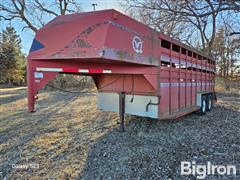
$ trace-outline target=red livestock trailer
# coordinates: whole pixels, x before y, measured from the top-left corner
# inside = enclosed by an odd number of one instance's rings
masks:
[[[37,32],[32,44],[28,58],[28,111],[33,113],[38,91],[42,88],[59,73],[77,74],[91,76],[95,83],[98,90],[98,108],[107,111],[119,112],[122,126],[124,129],[124,113],[146,117],[161,119],[176,118],[194,111],[198,110],[204,115],[207,110],[211,110],[215,96],[214,89],[214,77],[215,61],[210,57],[176,40],[156,31],[117,11],[113,10],[104,10],[102,11],[90,12],[68,15],[63,15],[55,18]]]

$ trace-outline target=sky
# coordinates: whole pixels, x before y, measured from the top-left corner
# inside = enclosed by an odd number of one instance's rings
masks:
[[[31,46],[35,34],[32,30],[25,28],[24,30],[23,28],[25,24],[19,19],[14,19],[16,20],[11,21],[11,23],[8,21],[4,21],[0,20],[0,31],[1,31],[6,28],[6,26],[12,25],[10,26],[12,26],[16,29],[17,33],[20,37],[22,41],[21,45],[22,47],[22,51],[27,55]],[[81,8],[83,12],[93,11],[93,6],[91,5],[97,3],[96,10],[111,9],[115,9],[124,13],[124,7],[123,7],[119,4],[124,1],[122,0],[76,0],[76,1],[80,2]],[[42,0],[42,2],[48,2],[53,3],[57,0]],[[0,4],[1,2],[3,4],[11,2],[8,0],[0,0]],[[51,18],[47,17],[46,18],[46,19],[51,20]],[[30,2],[30,0],[26,0],[26,2]],[[0,12],[1,14],[1,10]]]
[[[11,24],[9,21],[0,21],[0,29],[1,31],[5,29],[6,27],[10,25],[14,27],[17,33],[20,37],[22,41],[21,43],[22,49],[23,52],[27,55],[30,49],[35,33],[31,30],[26,28],[24,29],[23,30],[24,24],[20,19],[16,19],[12,21],[11,20]],[[123,8],[120,5],[120,0],[79,0],[79,1],[81,4],[82,11],[86,12],[91,11],[93,11],[93,6],[91,5],[97,3],[96,10],[111,9],[115,9],[119,11],[122,11]],[[4,4],[6,1],[10,1],[8,0],[0,0],[0,2]],[[51,0],[53,1],[55,0]]]

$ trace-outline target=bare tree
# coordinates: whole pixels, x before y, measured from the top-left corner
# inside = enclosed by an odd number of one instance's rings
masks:
[[[184,0],[180,1],[170,0],[127,0],[127,4],[129,9],[135,9],[135,12],[139,12],[138,15],[148,17],[148,21],[145,21],[147,24],[157,29],[172,35],[177,38],[183,40],[185,39],[186,42],[191,41],[196,41],[196,37],[200,35],[201,48],[211,54],[214,40],[218,25],[219,22],[222,21],[222,15],[228,13],[240,19],[239,15],[240,9],[240,0],[233,0],[229,1],[225,0],[220,1],[210,0],[197,1],[193,0]],[[195,44],[199,42],[195,42]]]
[[[217,32],[216,35],[213,45],[212,54],[215,58],[217,61],[217,69],[218,75],[225,78],[226,79],[232,79],[237,72],[240,66],[239,64],[240,60],[239,58],[240,54],[240,37],[236,37],[230,36],[228,30],[223,26],[221,26]]]
[[[35,32],[40,28],[48,21],[52,18],[57,16],[67,14],[65,13],[70,13],[79,12],[80,10],[80,5],[78,1],[76,0],[54,0],[50,1],[32,0],[8,0],[6,1],[2,1],[2,4],[0,4],[1,13],[0,18],[4,20],[8,20],[10,21],[16,19],[20,20],[24,23],[24,27],[22,28],[29,28]]]

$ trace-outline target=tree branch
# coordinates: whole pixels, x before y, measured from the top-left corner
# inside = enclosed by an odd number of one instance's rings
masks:
[[[47,9],[37,0],[35,0],[35,2],[37,5],[36,6],[38,9],[43,11],[49,14],[51,14],[55,16],[58,16],[58,14],[53,11],[49,10],[51,9]]]
[[[75,12],[73,8],[77,8],[77,12],[79,9],[79,4],[77,0],[57,0],[53,5],[56,7],[50,6],[49,1],[45,1],[45,5],[42,0],[9,0],[8,3],[4,4],[0,4],[0,8],[4,13],[1,14],[0,17],[5,20],[9,20],[20,19],[24,22],[26,26],[22,29],[29,28],[35,32],[37,32],[38,28],[44,26],[42,25],[46,24],[45,19],[44,21],[42,17],[50,15],[55,17],[57,16],[66,14],[68,12]],[[57,9],[61,12],[58,13],[53,10]],[[69,6],[69,3],[73,4],[73,6]],[[36,22],[35,20],[37,20],[37,24]]]

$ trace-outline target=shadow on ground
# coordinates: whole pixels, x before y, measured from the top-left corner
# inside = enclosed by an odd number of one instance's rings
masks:
[[[181,177],[181,161],[194,161],[198,163],[205,164],[209,161],[213,164],[218,165],[234,165],[240,168],[240,136],[238,132],[239,126],[240,113],[224,107],[217,106],[213,111],[204,116],[200,116],[193,114],[174,122],[153,121],[142,118],[135,118],[130,120],[127,126],[127,132],[121,133],[116,129],[97,139],[96,143],[91,148],[89,152],[85,167],[80,178],[89,179],[170,179],[184,179],[182,178],[197,179],[193,176]],[[230,178],[240,179],[239,173],[237,176],[230,176]],[[220,176],[208,176],[208,178],[218,179]],[[225,178],[229,178],[227,175]]]

